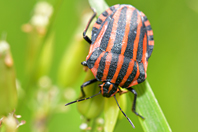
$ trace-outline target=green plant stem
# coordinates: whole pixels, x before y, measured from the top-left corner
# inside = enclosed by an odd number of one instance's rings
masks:
[[[94,118],[93,120],[92,118],[91,131],[92,132],[98,131],[96,129],[96,118]]]

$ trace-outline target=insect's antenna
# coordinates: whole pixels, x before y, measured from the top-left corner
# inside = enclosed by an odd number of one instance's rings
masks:
[[[130,123],[131,124],[133,128],[135,128],[134,124],[132,122],[126,115],[122,110],[118,103],[115,95],[114,96],[114,97],[118,106],[120,110]]]
[[[99,93],[96,94],[87,98],[81,99],[74,101],[73,101],[69,103],[65,104],[65,106],[78,102],[92,98],[95,96],[99,95],[101,92],[100,90]]]

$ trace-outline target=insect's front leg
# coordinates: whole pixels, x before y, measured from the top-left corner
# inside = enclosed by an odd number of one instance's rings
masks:
[[[92,43],[91,39],[86,35],[87,30],[90,24],[95,17],[97,13],[96,13],[95,9],[92,8],[92,9],[94,13],[90,19],[83,33],[83,37],[90,45]]]
[[[90,80],[86,82],[81,85],[81,89],[82,97],[81,95],[80,99],[85,97],[86,95],[83,89],[84,87],[91,84],[98,81],[96,80],[98,79],[94,79]]]

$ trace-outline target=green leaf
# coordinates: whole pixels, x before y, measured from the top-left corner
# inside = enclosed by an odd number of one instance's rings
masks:
[[[145,119],[144,120],[140,118],[139,119],[140,122],[144,130],[144,131],[149,132],[170,132],[172,131],[164,115],[152,90],[147,80],[144,81],[144,82],[133,87],[136,91],[138,94],[136,109],[136,111],[142,115]],[[133,97],[131,93],[130,96],[133,101]]]

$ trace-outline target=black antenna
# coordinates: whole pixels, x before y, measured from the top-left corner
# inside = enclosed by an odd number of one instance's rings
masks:
[[[120,110],[127,119],[132,126],[134,128],[135,128],[134,124],[132,122],[126,115],[122,110],[118,103],[115,95],[114,96],[114,97],[118,106]]]
[[[101,92],[100,90],[99,93],[96,94],[87,98],[81,99],[74,101],[73,101],[69,103],[65,104],[65,106],[78,102],[92,98],[95,96],[99,95]]]

